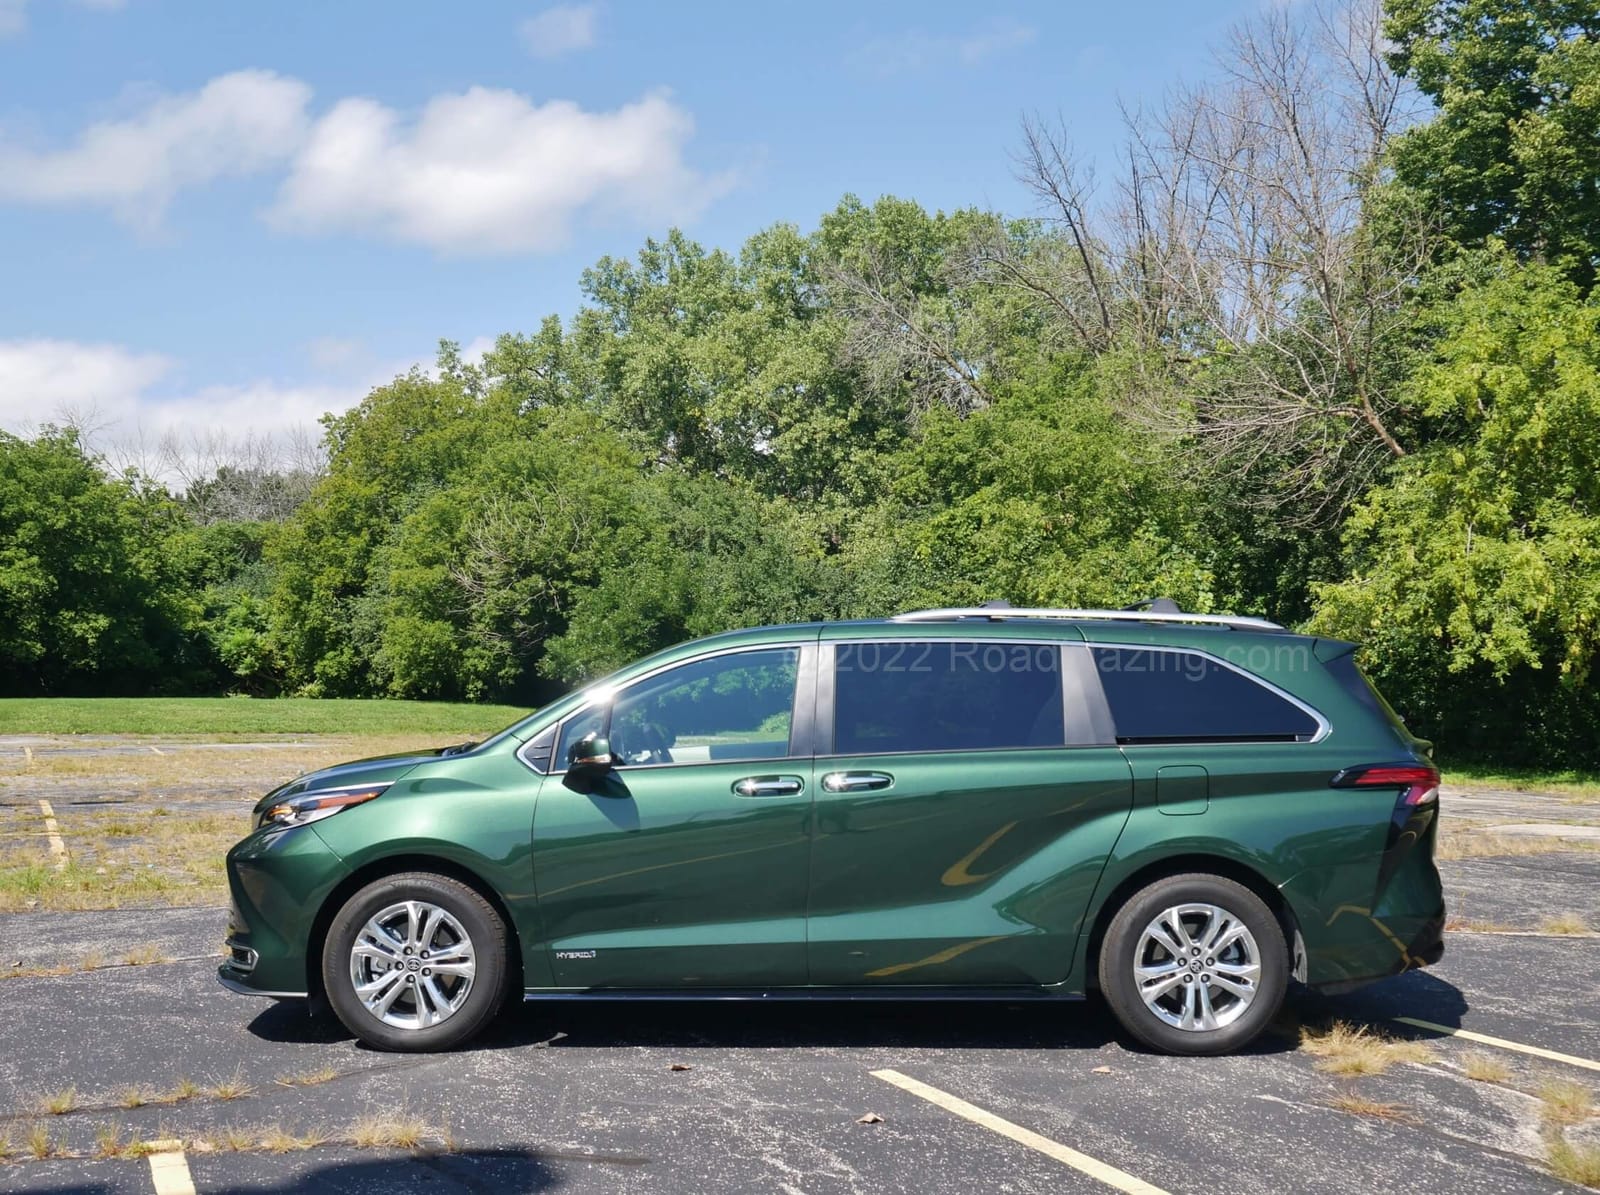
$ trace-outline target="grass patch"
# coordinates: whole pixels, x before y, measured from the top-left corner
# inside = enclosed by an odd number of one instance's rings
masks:
[[[1442,824],[1436,846],[1436,858],[1441,861],[1485,857],[1545,855],[1565,851],[1598,849],[1594,840],[1562,839],[1531,835],[1511,835],[1490,833]]]
[[[1503,1083],[1511,1076],[1511,1067],[1500,1058],[1482,1052],[1472,1052],[1463,1055],[1461,1060],[1462,1070],[1467,1078],[1474,1081],[1492,1083]]]
[[[1327,1103],[1329,1107],[1350,1114],[1407,1123],[1416,1123],[1416,1118],[1408,1107],[1400,1104],[1373,1100],[1353,1092],[1347,1092],[1330,1098]]]
[[[38,1161],[55,1155],[59,1148],[46,1125],[36,1123],[29,1129],[25,1142],[25,1147],[29,1155]]]
[[[126,1148],[122,1140],[120,1130],[115,1126],[104,1126],[97,1131],[95,1141],[94,1156],[98,1158],[116,1158],[122,1156]]]
[[[1447,762],[1440,766],[1446,784],[1467,788],[1550,793],[1588,800],[1600,800],[1600,773],[1585,770],[1506,767],[1466,762]]]
[[[336,1068],[330,1065],[325,1065],[316,1069],[298,1073],[279,1076],[274,1080],[277,1084],[287,1087],[299,1087],[319,1085],[333,1080],[339,1077],[340,1073]]]
[[[1510,932],[1519,932],[1518,927],[1505,923],[1479,919],[1461,918],[1452,918],[1447,921],[1445,928],[1447,932],[1505,933]]]
[[[1553,1175],[1567,1182],[1593,1188],[1600,1188],[1600,1147],[1588,1145],[1574,1145],[1559,1136],[1547,1141],[1547,1164]]]
[[[171,961],[154,943],[146,943],[134,947],[127,952],[121,960],[122,964],[128,966],[139,966],[159,964]]]
[[[1580,1123],[1594,1114],[1593,1093],[1584,1085],[1566,1079],[1554,1079],[1543,1082],[1536,1093],[1541,1101],[1543,1117],[1547,1124],[1555,1126],[1566,1126]]]
[[[242,1073],[236,1071],[232,1077],[220,1081],[205,1089],[204,1093],[212,1098],[223,1101],[231,1101],[253,1095],[254,1089],[251,1084],[243,1078]]]
[[[1401,1063],[1425,1064],[1434,1060],[1434,1051],[1426,1043],[1395,1038],[1369,1027],[1356,1027],[1343,1022],[1336,1022],[1323,1029],[1304,1028],[1301,1032],[1300,1048],[1318,1059],[1317,1069],[1326,1073],[1351,1077],[1384,1073],[1394,1065]]]
[[[53,1116],[67,1115],[78,1108],[78,1093],[75,1087],[70,1086],[42,1097],[39,1104],[41,1111]]]
[[[338,735],[405,734],[482,737],[527,716],[527,707],[390,700],[219,697],[213,698],[0,698],[0,734],[124,734],[194,736],[278,734],[333,734]]]
[[[428,1126],[419,1118],[405,1112],[395,1113],[370,1114],[359,1119],[348,1130],[347,1141],[358,1148],[380,1148],[415,1149],[429,1133]]]
[[[1573,913],[1566,913],[1547,918],[1540,923],[1540,932],[1555,935],[1588,935],[1594,931],[1581,916]]]

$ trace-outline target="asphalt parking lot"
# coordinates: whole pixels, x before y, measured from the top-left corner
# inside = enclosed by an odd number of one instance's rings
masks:
[[[1600,954],[1593,939],[1509,932],[1452,934],[1444,964],[1342,998],[1297,997],[1282,1029],[1244,1056],[1183,1061],[1135,1051],[1099,1005],[535,1005],[513,1008],[479,1046],[451,1056],[393,1056],[371,1052],[297,1005],[255,1002],[226,994],[212,978],[223,909],[10,914],[0,919],[5,964],[148,940],[179,961],[4,980],[0,1043],[0,1127],[15,1155],[0,1168],[5,1191],[142,1192],[194,1189],[200,1192],[397,1191],[927,1192],[1198,1191],[1572,1191],[1545,1170],[1539,1086],[1553,1079],[1600,1084]],[[1593,906],[1600,883],[1600,854],[1574,852],[1446,864],[1454,909],[1481,921],[1529,925],[1543,909]],[[1431,1041],[1430,1057],[1354,1079],[1327,1074],[1297,1044],[1295,1020],[1322,1024],[1333,1017]],[[114,1136],[120,1155],[133,1140],[173,1143],[157,1156],[94,1158]],[[1467,1078],[1468,1060],[1489,1055],[1510,1068],[1495,1082]],[[1502,1044],[1472,1042],[1395,1021],[1400,1016],[1492,1037]],[[72,1110],[48,1115],[41,1103],[70,1089]],[[38,1125],[49,1138],[48,1157],[32,1157]],[[1593,1118],[1567,1134],[1595,1140]]]

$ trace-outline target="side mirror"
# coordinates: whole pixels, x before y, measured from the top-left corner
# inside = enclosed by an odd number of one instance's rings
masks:
[[[618,760],[611,751],[609,740],[595,731],[572,743],[568,751],[566,775],[563,780],[564,784],[575,791],[587,793],[599,788]]]
[[[609,740],[595,731],[575,741],[569,749],[567,762],[569,769],[586,769],[598,772],[609,770],[617,761],[611,750]]]

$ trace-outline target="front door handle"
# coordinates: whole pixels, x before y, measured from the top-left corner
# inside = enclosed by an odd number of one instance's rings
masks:
[[[776,775],[745,777],[732,785],[733,793],[742,797],[755,798],[798,795],[804,790],[804,783],[799,777]]]
[[[889,773],[865,771],[867,772],[834,772],[824,775],[821,781],[822,788],[829,793],[845,793],[888,789],[893,785],[894,777]]]

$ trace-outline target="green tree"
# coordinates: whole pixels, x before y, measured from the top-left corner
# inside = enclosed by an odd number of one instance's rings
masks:
[[[178,509],[160,490],[132,478],[108,479],[71,431],[48,429],[31,441],[0,432],[0,691],[12,694],[134,694],[183,686],[192,666],[184,629],[193,612],[166,544],[181,523]]]
[[[1420,197],[1423,207],[1443,220],[1445,236],[1458,247],[1477,248],[1498,236],[1522,259],[1562,264],[1583,287],[1593,286],[1600,255],[1600,11],[1592,0],[1389,0],[1386,31],[1396,44],[1392,60],[1437,107],[1436,116],[1397,139],[1390,156],[1398,184]]]
[[[1408,398],[1432,425],[1433,443],[1407,458],[1357,510],[1346,527],[1348,576],[1321,587],[1314,629],[1362,641],[1382,684],[1422,729],[1443,739],[1448,749],[1538,760],[1596,762],[1600,711],[1594,669],[1600,632],[1600,366],[1600,303],[1586,298],[1552,266],[1519,267],[1503,257],[1494,278],[1467,290],[1433,314],[1442,330],[1433,361],[1414,371]]]

